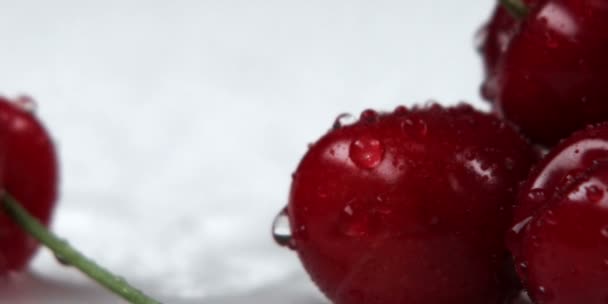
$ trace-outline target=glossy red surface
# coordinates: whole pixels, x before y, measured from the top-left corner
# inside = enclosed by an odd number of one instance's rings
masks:
[[[58,171],[57,160],[54,145],[47,132],[41,124],[27,109],[30,105],[25,103],[17,103],[4,98],[0,97],[0,150],[3,154],[0,160],[1,173],[4,189],[12,195],[33,215],[48,226],[57,195]],[[0,275],[10,271],[17,271],[23,269],[31,258],[38,246],[34,240],[27,236],[14,224],[4,214],[0,213]]]
[[[533,171],[529,179],[522,187],[516,210],[516,224],[509,238],[509,247],[513,252],[516,260],[517,270],[535,303],[563,304],[582,303],[594,304],[605,303],[608,298],[608,228],[608,147],[608,124],[603,124],[593,128],[578,132],[554,148]]]
[[[481,91],[482,97],[488,101],[493,101],[496,97],[496,81],[495,72],[514,35],[519,31],[522,21],[511,14],[497,1],[497,3],[490,18],[477,33],[478,51],[482,58],[484,73],[484,80],[481,87]],[[534,7],[541,0],[524,0],[529,8]]]
[[[310,276],[325,294],[336,304],[447,303],[480,304],[499,303],[515,289],[509,277],[510,266],[503,238],[512,218],[512,207],[518,183],[526,177],[530,167],[536,160],[536,153],[512,128],[492,116],[480,113],[467,106],[448,108],[433,106],[408,110],[402,107],[390,114],[374,115],[364,114],[360,122],[331,130],[311,147],[302,160],[294,175],[288,208],[294,247]]]
[[[495,89],[495,109],[500,115],[516,124],[534,142],[550,146],[588,124],[602,122],[608,117],[608,87],[605,83],[608,79],[608,31],[608,5],[605,1],[591,0],[551,0],[543,2],[530,11],[518,32],[514,34],[496,70]]]

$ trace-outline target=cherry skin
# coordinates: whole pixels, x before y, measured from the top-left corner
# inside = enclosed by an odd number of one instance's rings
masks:
[[[516,210],[516,223],[509,238],[509,246],[515,256],[517,269],[531,297],[536,303],[559,304],[584,303],[594,304],[605,303],[608,295],[608,217],[608,125],[605,123],[576,133],[554,148],[533,171],[529,178],[522,187]]]
[[[429,107],[408,109],[401,107],[392,113],[380,114],[366,110],[357,123],[333,129],[311,146],[294,173],[287,212],[292,233],[292,245],[312,279],[330,300],[338,304],[389,304],[456,303],[477,304],[500,303],[514,291],[509,272],[508,254],[503,239],[512,218],[512,207],[518,183],[525,178],[530,167],[536,161],[536,154],[526,141],[508,125],[489,115],[478,112],[466,105],[449,108],[433,105]]]
[[[533,141],[550,147],[569,134],[590,124],[604,121],[608,115],[608,86],[605,85],[608,80],[608,46],[606,42],[608,34],[605,30],[608,26],[608,6],[603,1],[591,0],[548,0],[541,3],[533,8],[526,17],[518,32],[512,38],[496,71],[496,87],[495,110],[503,117],[517,125],[525,135],[529,136]]]
[[[54,145],[49,135],[38,119],[28,110],[29,104],[10,100],[0,96],[0,150],[3,154],[0,163],[0,176],[5,191],[11,194],[31,214],[38,219],[45,225],[49,224],[57,195],[58,175],[58,165]],[[36,242],[28,236],[3,213],[0,213],[0,275],[13,271],[23,270],[38,247]]]
[[[477,33],[478,45],[478,51],[482,58],[484,74],[484,80],[481,87],[481,93],[483,98],[490,102],[495,99],[496,89],[496,71],[506,51],[513,36],[518,32],[522,22],[522,18],[515,16],[511,13],[498,1],[490,18]],[[535,6],[541,0],[526,0],[524,2],[529,9]]]

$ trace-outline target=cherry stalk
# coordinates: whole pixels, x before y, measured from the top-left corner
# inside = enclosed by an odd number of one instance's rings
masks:
[[[51,250],[56,257],[63,263],[76,268],[89,277],[109,290],[131,303],[136,304],[160,304],[160,302],[146,295],[139,290],[130,285],[123,279],[98,265],[75,249],[64,240],[55,235],[40,223],[37,219],[32,216],[8,193],[4,193],[1,202],[4,212],[21,228],[29,235]]]
[[[528,8],[525,3],[521,0],[500,0],[504,8],[512,15],[517,19],[522,19],[526,16],[528,12]]]

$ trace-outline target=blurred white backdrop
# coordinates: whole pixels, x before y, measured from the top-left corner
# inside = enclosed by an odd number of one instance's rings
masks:
[[[278,0],[153,0],[57,1],[0,0],[0,94],[11,97],[25,92],[38,100],[38,114],[56,139],[62,163],[62,195],[52,228],[93,258],[168,303],[326,303],[309,281],[293,253],[275,246],[270,238],[270,222],[286,201],[291,174],[308,145],[326,131],[338,113],[357,113],[366,108],[389,110],[400,104],[408,105],[433,99],[449,105],[465,99],[483,108],[478,95],[481,69],[474,47],[474,33],[490,12],[493,0],[455,1],[450,0],[304,1]],[[35,259],[30,274],[16,276],[0,288],[0,303],[120,303],[73,270],[59,266],[45,249]]]

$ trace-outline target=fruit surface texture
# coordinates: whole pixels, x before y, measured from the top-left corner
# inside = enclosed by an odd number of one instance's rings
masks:
[[[390,304],[457,303],[478,304],[499,303],[514,290],[510,276],[508,256],[503,239],[512,219],[512,207],[518,183],[526,177],[529,169],[536,159],[536,152],[510,126],[491,116],[478,112],[466,105],[448,108],[434,105],[409,109],[400,106],[394,113],[380,114],[365,110],[358,122],[343,127],[339,124],[310,147],[294,174],[287,211],[293,236],[293,246],[313,280],[328,297],[337,304]]]
[[[608,34],[605,30],[608,26],[608,6],[605,1],[589,0],[549,0],[549,1],[527,2],[530,9],[521,21],[514,23],[507,21],[510,16],[504,13],[497,15],[490,24],[496,28],[489,27],[488,36],[490,38],[482,49],[487,75],[483,88],[484,96],[492,101],[496,112],[519,127],[523,133],[535,142],[547,146],[551,146],[587,125],[604,121],[608,115],[608,86],[605,85],[608,78],[608,59],[605,55],[608,51]]]
[[[515,225],[509,238],[509,247],[513,252],[516,260],[517,270],[532,299],[537,303],[563,304],[582,303],[597,304],[606,303],[608,296],[608,193],[608,124],[602,124],[576,133],[553,149],[533,171],[530,178],[522,187],[516,210]]]

